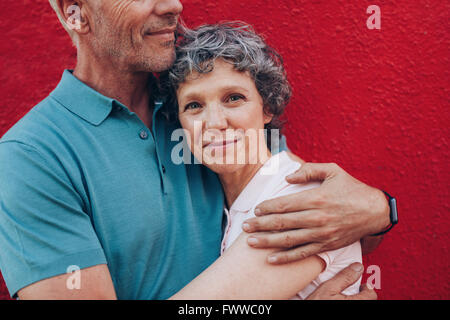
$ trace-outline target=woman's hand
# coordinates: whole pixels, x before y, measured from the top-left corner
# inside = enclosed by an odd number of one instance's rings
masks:
[[[255,211],[256,218],[248,219],[243,225],[243,230],[251,234],[247,240],[249,245],[256,248],[277,248],[285,250],[271,254],[268,258],[269,263],[281,264],[302,259],[321,252],[337,249],[351,244],[366,236],[380,232],[389,225],[389,206],[383,193],[379,190],[371,187],[355,179],[335,164],[322,164],[306,163],[296,172],[287,178],[288,182],[295,184],[305,183],[315,181],[323,181],[320,187],[289,195],[265,201],[258,206]],[[369,237],[374,239],[362,243],[375,247],[374,242],[379,242],[381,238]],[[363,252],[367,251],[363,246]]]

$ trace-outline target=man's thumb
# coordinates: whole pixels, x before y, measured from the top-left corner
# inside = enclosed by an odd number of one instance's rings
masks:
[[[361,263],[354,263],[339,272],[336,276],[328,281],[333,281],[334,285],[335,291],[340,292],[344,291],[346,289],[356,282],[361,276],[363,272],[364,268]]]

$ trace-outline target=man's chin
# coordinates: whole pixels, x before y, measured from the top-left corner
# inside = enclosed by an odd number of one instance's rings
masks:
[[[174,62],[176,57],[174,48],[168,48],[162,52],[162,49],[160,55],[156,56],[153,54],[140,57],[139,61],[136,65],[137,71],[145,72],[158,73],[167,70],[172,66]]]

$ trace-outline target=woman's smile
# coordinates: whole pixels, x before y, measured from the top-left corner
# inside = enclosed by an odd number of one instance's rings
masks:
[[[204,146],[204,148],[221,149],[225,149],[231,146],[234,146],[237,142],[241,140],[240,138],[234,138],[236,139],[217,141],[215,141],[207,143]]]

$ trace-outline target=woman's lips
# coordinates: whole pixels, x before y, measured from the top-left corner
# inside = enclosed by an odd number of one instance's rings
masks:
[[[222,148],[226,148],[236,143],[241,139],[237,138],[234,138],[236,139],[230,140],[216,141],[208,143],[205,144],[203,148],[210,148],[215,149]]]

